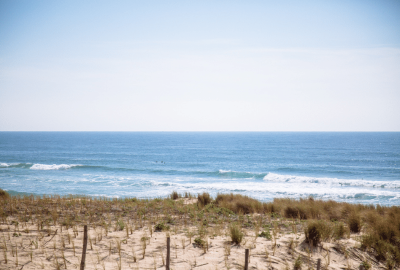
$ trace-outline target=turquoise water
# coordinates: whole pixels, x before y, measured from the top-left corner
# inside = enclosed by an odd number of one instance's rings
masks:
[[[96,196],[121,197],[132,196],[146,198],[168,196],[172,191],[197,193],[206,191],[212,194],[232,192],[249,195],[265,202],[278,197],[297,198],[311,196],[327,200],[332,199],[341,201],[390,205],[400,205],[400,133],[353,133],[245,132],[241,133],[195,132],[10,132],[0,132],[0,187],[11,192],[20,192],[38,194],[80,194]]]

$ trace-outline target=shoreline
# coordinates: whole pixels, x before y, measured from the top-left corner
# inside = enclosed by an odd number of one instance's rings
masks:
[[[213,199],[206,193],[195,195],[173,193],[167,198],[143,199],[130,198],[110,199],[101,198],[46,196],[0,196],[1,236],[0,268],[6,269],[54,269],[78,269],[82,251],[83,225],[88,224],[89,239],[86,260],[86,269],[165,269],[166,237],[171,236],[171,269],[243,269],[245,249],[250,249],[250,260],[249,269],[293,269],[299,266],[303,269],[316,269],[316,262],[320,258],[324,269],[357,269],[360,264],[370,265],[372,270],[398,266],[400,261],[399,250],[389,239],[385,242],[387,247],[384,253],[379,253],[377,243],[382,240],[379,229],[383,223],[396,236],[400,235],[400,227],[394,229],[390,226],[400,224],[400,208],[345,203],[307,199],[277,199],[269,203],[263,203],[246,196],[222,193]],[[313,236],[313,230],[319,232]]]

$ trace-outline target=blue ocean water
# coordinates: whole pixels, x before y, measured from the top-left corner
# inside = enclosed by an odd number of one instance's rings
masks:
[[[274,198],[287,197],[296,198],[312,196],[316,198],[344,201],[355,203],[369,203],[387,205],[400,205],[400,133],[273,132],[73,132],[0,132],[0,187],[13,193],[18,192],[38,194],[81,194],[94,196],[150,198],[168,196],[172,191],[197,193],[206,191],[214,196],[218,193],[238,193],[248,195],[263,201],[270,201]]]

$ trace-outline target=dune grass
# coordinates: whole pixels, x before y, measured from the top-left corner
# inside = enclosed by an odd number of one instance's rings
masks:
[[[10,197],[8,193],[2,189],[0,189],[0,199],[8,199]]]
[[[47,196],[37,197],[33,196],[15,197],[0,189],[0,224],[7,225],[0,240],[4,261],[15,255],[17,251],[7,246],[7,242],[17,238],[20,234],[31,235],[34,229],[36,236],[29,240],[33,249],[39,239],[61,233],[60,243],[54,246],[64,253],[64,245],[74,245],[74,239],[78,234],[78,227],[87,224],[96,232],[89,242],[95,246],[112,230],[125,232],[128,237],[135,231],[145,228],[147,233],[142,238],[143,254],[145,254],[147,239],[151,238],[153,231],[168,231],[172,233],[185,232],[190,239],[204,239],[221,235],[226,230],[234,244],[242,244],[244,237],[243,230],[254,231],[255,239],[263,229],[273,242],[283,228],[291,233],[304,232],[306,244],[315,247],[326,241],[336,241],[353,236],[360,240],[359,250],[368,253],[379,261],[393,267],[400,267],[400,208],[396,206],[389,207],[369,205],[353,204],[311,199],[277,199],[267,203],[239,194],[218,194],[214,200],[208,193],[197,194],[197,204],[184,204],[184,198],[192,198],[189,192],[183,195],[174,192],[167,198],[146,199],[128,198],[114,199],[79,196]],[[110,252],[118,244],[109,243]],[[194,232],[189,229],[197,228]],[[10,239],[10,235],[16,236]]]

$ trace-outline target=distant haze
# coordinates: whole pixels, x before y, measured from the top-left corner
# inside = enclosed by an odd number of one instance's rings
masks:
[[[0,5],[0,131],[400,131],[400,1],[103,1],[13,1],[1,0]]]

